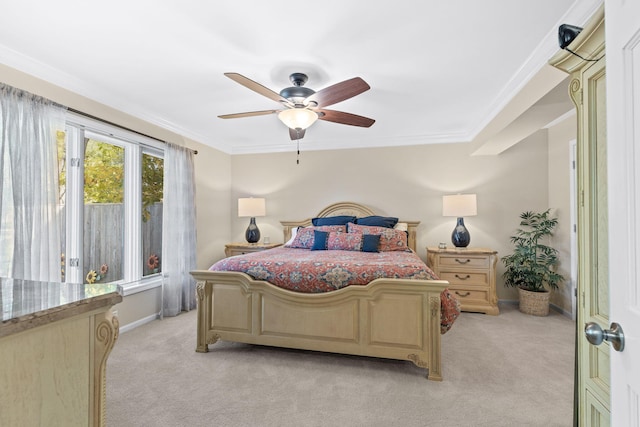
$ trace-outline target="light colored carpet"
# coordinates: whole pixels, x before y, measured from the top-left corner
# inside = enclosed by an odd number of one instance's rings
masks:
[[[121,335],[108,361],[107,374],[107,425],[111,427],[144,426],[498,426],[571,426],[573,410],[573,363],[575,322],[553,311],[548,317],[541,318],[522,314],[512,305],[503,305],[499,317],[464,312],[452,329],[442,337],[444,382],[426,381],[423,370],[409,362],[274,348],[218,341],[207,354],[195,353],[196,311],[149,323]]]

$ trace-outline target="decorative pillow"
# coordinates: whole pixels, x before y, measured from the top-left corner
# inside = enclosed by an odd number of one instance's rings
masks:
[[[362,234],[362,252],[379,252],[378,248],[380,241],[380,235],[366,234]],[[350,232],[346,234],[351,234]]]
[[[314,230],[314,240],[313,244],[311,248],[312,251],[317,250],[328,250],[328,244],[329,232]],[[342,234],[348,234],[346,233],[339,233]]]
[[[342,233],[330,232],[328,238],[328,244],[327,249],[332,250],[360,251],[362,247],[362,239],[363,235],[356,233]]]
[[[376,226],[389,228],[393,228],[398,222],[398,218],[394,217],[372,216],[357,218],[354,223],[359,225],[372,226]]]
[[[345,225],[350,222],[355,222],[356,218],[355,216],[340,215],[342,216],[321,217],[317,217],[312,219],[312,225],[315,226],[342,225]]]
[[[383,252],[386,251],[408,251],[408,236],[405,231],[397,230],[391,228],[371,226],[366,226],[349,223],[347,229],[349,233],[361,233],[367,235],[380,235],[379,251]]]
[[[296,248],[309,249],[313,246],[314,240],[314,231],[339,232],[346,232],[346,225],[332,225],[330,226],[323,226],[317,227],[311,226],[307,227],[299,228],[294,239],[287,247]]]

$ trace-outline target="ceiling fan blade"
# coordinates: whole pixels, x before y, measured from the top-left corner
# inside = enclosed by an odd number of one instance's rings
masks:
[[[226,119],[237,118],[249,117],[256,116],[272,114],[278,113],[283,110],[264,110],[262,111],[248,112],[231,114],[221,115],[217,116],[220,118]]]
[[[364,80],[359,77],[355,77],[322,89],[305,99],[304,104],[307,105],[312,102],[321,107],[329,106],[353,97],[370,89],[370,87]]]
[[[316,112],[320,113],[318,119],[347,125],[364,127],[368,127],[372,126],[375,122],[375,120],[366,117],[344,112],[332,110],[321,109],[317,109]]]
[[[293,107],[293,103],[270,89],[240,74],[236,73],[224,73],[224,75],[238,83],[254,91],[275,101],[291,107]]]
[[[289,128],[289,132],[291,140],[298,140],[303,138],[305,134],[305,129],[293,129]]]

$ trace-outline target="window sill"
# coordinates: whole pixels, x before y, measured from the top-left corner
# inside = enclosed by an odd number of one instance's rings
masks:
[[[156,288],[162,287],[162,277],[159,275],[154,277],[142,279],[139,281],[127,283],[121,285],[122,289],[122,294],[124,297]]]

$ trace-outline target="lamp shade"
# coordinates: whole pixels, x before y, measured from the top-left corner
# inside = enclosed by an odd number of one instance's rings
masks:
[[[238,217],[259,217],[266,215],[265,198],[238,198]]]
[[[278,117],[289,129],[306,129],[314,123],[318,119],[318,115],[314,112],[305,108],[292,108],[281,111],[278,115]]]
[[[458,194],[456,195],[447,195],[443,196],[442,216],[461,217],[473,216],[477,215],[477,209],[476,194]]]

